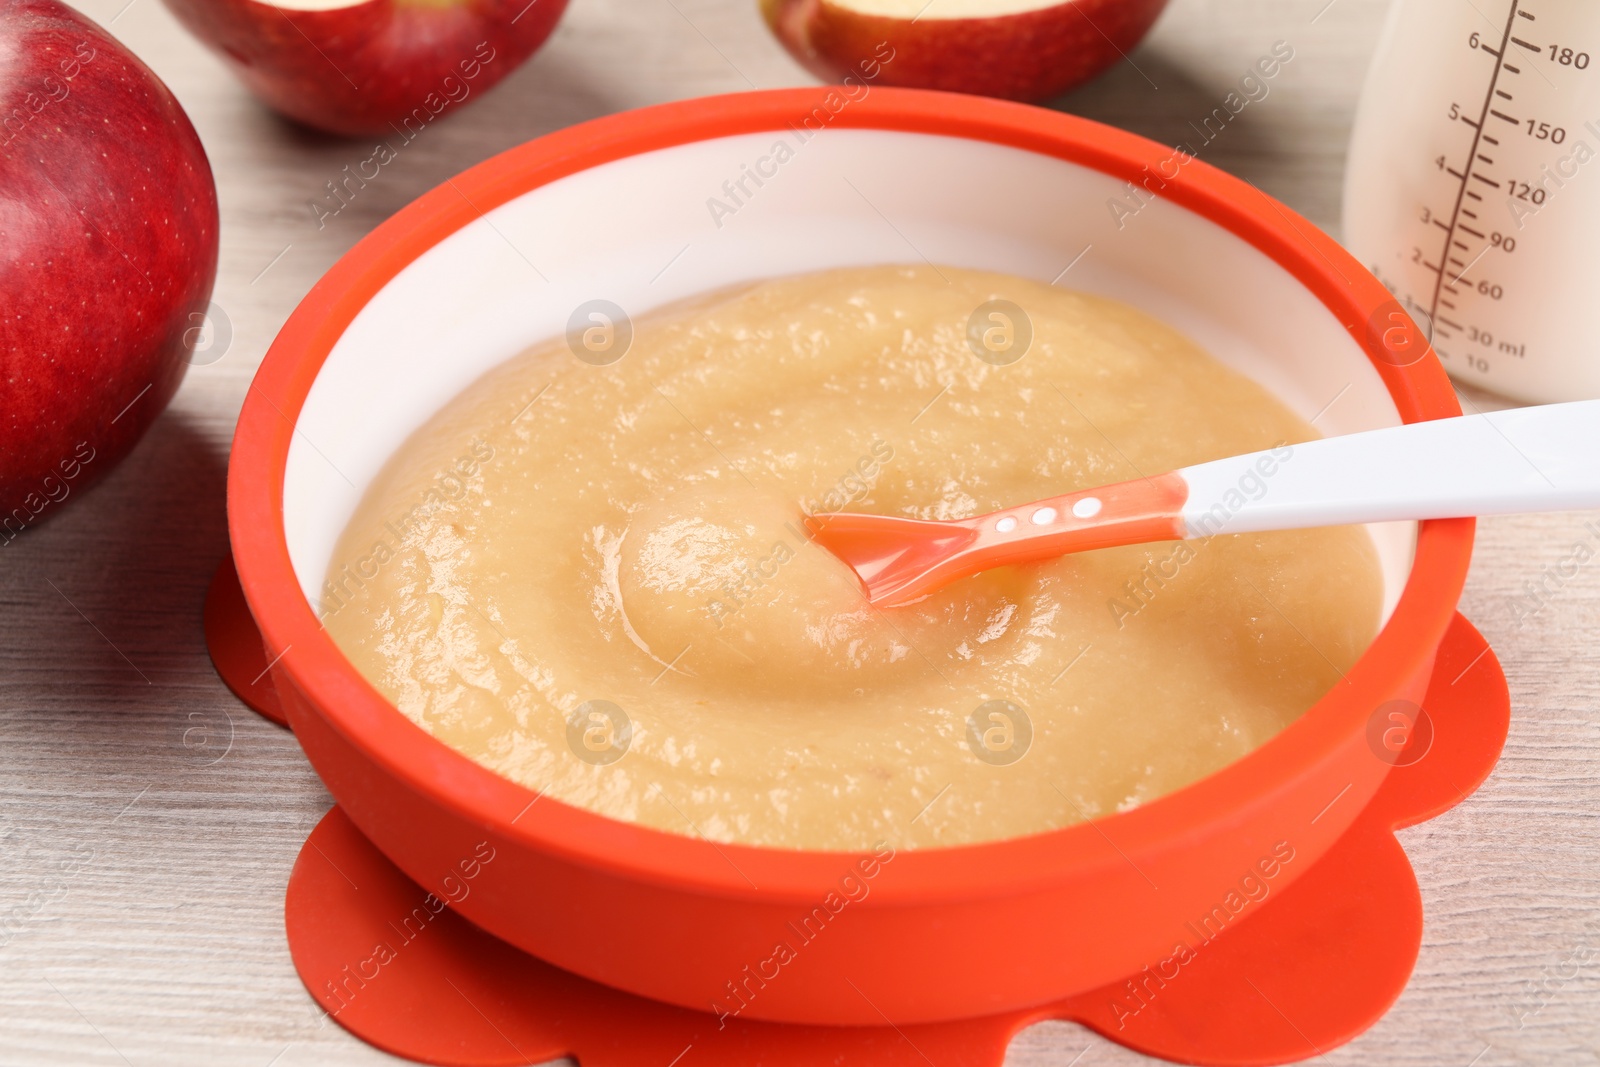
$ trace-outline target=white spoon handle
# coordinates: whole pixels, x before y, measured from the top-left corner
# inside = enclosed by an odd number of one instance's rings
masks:
[[[1182,513],[1190,536],[1373,522],[1600,508],[1600,400],[1521,408],[1418,423],[1292,445],[1183,468],[1179,472],[1190,488]]]

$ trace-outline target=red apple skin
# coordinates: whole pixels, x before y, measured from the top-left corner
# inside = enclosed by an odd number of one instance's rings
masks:
[[[206,312],[218,263],[218,208],[213,177],[200,141],[178,102],[150,70],[96,24],[55,0],[0,0],[0,547],[100,477],[128,452],[170,401],[188,365],[186,335]]]
[[[836,81],[849,76],[860,82],[944,90],[1030,102],[1048,101],[1100,74],[1139,44],[1169,0],[1069,0],[1036,10],[988,18],[906,20],[866,15],[824,0],[761,0],[762,13],[774,33],[795,59],[823,80]]]
[[[328,11],[296,11],[253,0],[165,0],[166,5],[192,33],[218,53],[253,94],[279,113],[308,126],[345,137],[403,131],[404,119],[422,109],[411,125],[417,127],[475,97],[511,73],[548,38],[565,7],[566,0],[400,0],[373,0]]]

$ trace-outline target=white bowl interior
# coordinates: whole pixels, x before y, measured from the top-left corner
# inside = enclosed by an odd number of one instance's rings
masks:
[[[1186,333],[1219,359],[1260,382],[1327,435],[1398,425],[1399,414],[1367,357],[1331,312],[1283,268],[1226,229],[1169,201],[1154,199],[1120,221],[1110,202],[1135,203],[1124,183],[1095,170],[1020,149],[950,136],[830,127],[803,137],[793,130],[717,138],[650,152],[586,170],[523,194],[463,227],[402,270],[356,317],[327,358],[298,419],[287,462],[283,505],[288,548],[301,588],[315,609],[335,544],[368,484],[411,432],[478,376],[535,342],[560,334],[578,304],[603,297],[634,313],[740,281],[846,265],[927,261],[1013,273],[1127,301]],[[1386,621],[1409,572],[1415,544],[1414,522],[1371,525],[1384,568]]]

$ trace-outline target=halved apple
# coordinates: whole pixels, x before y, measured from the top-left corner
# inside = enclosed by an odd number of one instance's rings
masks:
[[[497,83],[524,62],[550,35],[567,0],[164,0],[182,23],[223,58],[250,90],[273,109],[301,123],[333,133],[355,135],[419,128]]]
[[[1164,8],[1168,0],[761,0],[762,13],[778,38],[802,65],[827,81],[851,78],[863,82],[948,90],[1033,102],[1051,99],[1103,72],[1137,45]]]

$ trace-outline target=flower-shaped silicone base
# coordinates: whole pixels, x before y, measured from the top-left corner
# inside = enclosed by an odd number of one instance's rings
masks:
[[[933,1025],[834,1028],[729,1020],[633,996],[558,969],[501,942],[445,908],[433,913],[427,893],[397,870],[336,807],[318,824],[296,862],[285,901],[290,953],[307,988],[340,1025],[375,1046],[420,1062],[458,1067],[531,1064],[571,1054],[585,1067],[927,1067],[1000,1067],[1011,1036],[1046,1018],[1076,1021],[1131,1049],[1184,1063],[1226,1065],[1278,1064],[1309,1058],[1352,1039],[1383,1015],[1407,982],[1422,939],[1421,901],[1411,867],[1392,831],[1436,816],[1465,798],[1487,776],[1499,754],[1509,725],[1509,697],[1499,663],[1479,633],[1459,614],[1443,641],[1423,707],[1432,730],[1415,730],[1409,747],[1367,808],[1329,852],[1290,886],[1189,954],[1111,985],[1029,1011]],[[208,599],[206,630],[214,659],[232,689],[269,718],[282,722],[276,703],[258,704],[267,662],[227,562]],[[393,924],[421,906],[434,916],[425,926]]]
[[[251,615],[230,553],[219,565],[209,586],[204,607],[203,624],[208,650],[219,675],[232,692],[256,713],[280,726],[287,726],[285,714],[268,674],[271,664],[266,656],[263,641]]]

